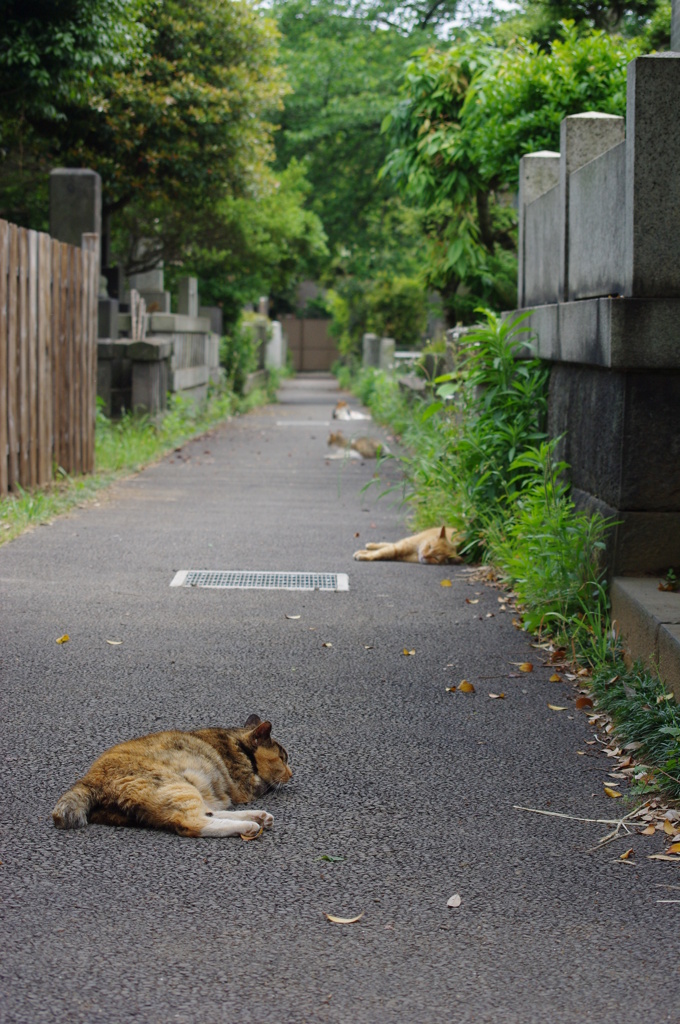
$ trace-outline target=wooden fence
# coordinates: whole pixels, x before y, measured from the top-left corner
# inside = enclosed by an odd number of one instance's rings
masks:
[[[94,469],[94,435],[96,398],[97,319],[99,274],[99,242],[97,234],[83,235],[82,249],[62,243],[45,234],[20,228],[0,219],[0,496],[20,487],[30,487],[50,482],[55,467],[70,474],[89,473]]]

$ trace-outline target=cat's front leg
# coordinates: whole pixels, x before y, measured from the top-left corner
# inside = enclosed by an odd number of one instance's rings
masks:
[[[250,821],[243,818],[227,818],[219,817],[214,813],[207,820],[201,829],[199,835],[203,837],[224,837],[240,835],[254,836],[258,834],[261,827],[259,823],[255,821]]]
[[[252,821],[257,823],[260,827],[267,828],[271,828],[274,820],[271,814],[263,810],[252,809],[254,810],[223,810],[213,811],[213,817],[224,819],[229,819],[243,821]]]

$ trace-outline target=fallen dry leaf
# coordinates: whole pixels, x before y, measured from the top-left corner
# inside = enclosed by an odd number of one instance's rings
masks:
[[[106,640],[106,643],[110,645],[120,645],[124,642],[121,641],[113,640]]]
[[[301,616],[299,615],[285,615],[285,618],[289,620],[297,620],[301,618]]]
[[[452,693],[450,692],[455,692],[457,688],[454,684],[453,686],[446,687],[446,692]]]
[[[632,856],[634,856],[634,848],[630,848],[625,851],[620,855],[619,860],[628,860]]]
[[[505,694],[506,693],[502,692],[497,694],[495,693],[489,693],[489,698],[494,699],[505,699]]]
[[[264,831],[262,826],[257,833],[253,835],[240,834],[240,838],[244,841],[251,841],[257,839]]]
[[[618,798],[622,797],[622,793],[614,789],[610,786],[604,785],[604,792],[611,798]]]
[[[649,836],[654,835],[656,831],[655,826],[652,824],[647,826],[644,830],[642,830],[640,834]]]
[[[670,856],[663,854],[655,854],[653,855],[648,855],[648,859],[652,859],[671,862],[675,863],[680,864],[680,857],[676,856]]]
[[[591,697],[585,696],[579,696],[575,702],[575,707],[578,709],[588,708],[593,707],[593,701]]]
[[[415,649],[408,649],[404,648],[402,652],[403,656],[410,656],[415,655],[416,652]]]
[[[70,639],[69,635],[65,634],[60,637],[56,639],[56,643],[61,645],[69,641]]]
[[[451,908],[456,908],[460,906],[462,901],[460,894],[456,894],[451,896],[447,902],[447,906]]]
[[[550,703],[549,702],[547,706],[551,709],[551,710],[559,712],[563,711],[568,709],[564,706],[557,706]]]
[[[462,680],[458,688],[460,692],[474,693],[475,691],[473,684],[466,680]]]
[[[550,682],[561,682],[562,680],[560,676],[556,673],[554,673],[549,679]]]
[[[354,538],[358,538],[360,537],[360,533],[355,531]]]
[[[668,847],[666,852],[669,854],[680,854],[680,842],[675,842]]]
[[[443,587],[451,587],[453,582],[449,579],[444,579],[440,581],[440,586]]]
[[[663,827],[664,832],[668,835],[672,836],[676,834],[676,829],[669,820],[664,820]]]
[[[479,603],[479,599],[474,599],[466,598],[465,600],[467,604],[475,605],[475,604]]]
[[[364,916],[364,912],[354,917],[348,918],[344,918],[329,914],[324,911],[324,915],[327,919],[329,921],[333,923],[344,924],[352,924],[357,922]]]
[[[323,642],[321,647],[330,648],[334,645],[330,642]]]

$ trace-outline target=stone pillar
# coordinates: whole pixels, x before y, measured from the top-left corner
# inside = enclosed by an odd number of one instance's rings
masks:
[[[639,57],[628,65],[627,112],[625,243],[624,294],[637,297],[680,297],[680,128],[677,105],[680,94],[680,54],[671,52]]]
[[[146,303],[147,313],[161,312],[159,313],[171,313],[171,299],[170,292],[164,289],[164,271],[162,265],[151,270],[131,275],[128,282],[128,288],[137,290]]]
[[[388,371],[392,370],[394,367],[396,343],[394,339],[390,338],[381,338],[379,345],[379,366],[381,370]]]
[[[185,276],[179,279],[178,284],[178,313],[195,318],[198,316],[199,303],[198,290],[198,282],[196,277]]]
[[[362,363],[363,367],[373,367],[378,368],[380,365],[380,339],[377,334],[369,333],[363,334],[362,351]]]
[[[559,181],[560,154],[552,151],[538,151],[526,155],[520,159],[518,207],[518,306],[522,308],[525,304],[525,212],[527,206],[541,195],[557,185]]]
[[[680,52],[680,0],[672,0],[671,44],[671,52]]]
[[[56,240],[78,247],[82,246],[82,234],[93,233],[101,237],[102,202],[101,195],[101,179],[98,173],[88,169],[58,168],[50,172],[49,192],[50,198],[50,235]]]
[[[560,187],[561,191],[560,240],[560,298],[567,301],[569,288],[568,277],[568,255],[569,233],[568,217],[569,205],[569,175],[625,139],[625,120],[621,117],[595,112],[586,112],[581,114],[571,115],[562,120],[560,134]]]

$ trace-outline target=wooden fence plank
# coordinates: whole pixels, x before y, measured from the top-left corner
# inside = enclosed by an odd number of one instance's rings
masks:
[[[95,465],[96,388],[97,374],[98,303],[99,299],[99,251],[100,241],[98,233],[83,234],[83,249],[89,253],[88,289],[88,318],[86,371],[87,381],[87,406],[85,431],[86,445],[86,453],[84,461],[84,471],[90,473],[94,471]]]
[[[19,479],[22,486],[26,487],[31,485],[29,459],[30,439],[29,349],[28,324],[28,230],[19,228],[19,387],[19,430],[18,434],[19,452]]]
[[[60,377],[58,383],[59,388],[60,422],[59,426],[60,436],[61,460],[60,464],[65,472],[70,472],[69,423],[70,410],[69,405],[69,396],[67,384],[70,372],[70,324],[72,317],[72,308],[69,304],[70,298],[70,276],[71,250],[69,246],[64,243],[60,243],[61,259],[61,268],[60,333]]]
[[[26,270],[27,274],[27,327],[26,334],[28,377],[28,469],[29,473],[28,482],[33,487],[39,482],[38,465],[39,443],[38,416],[38,233],[29,229],[27,233],[28,257]]]
[[[7,427],[7,395],[8,391],[7,358],[8,296],[9,246],[9,225],[5,220],[0,220],[0,498],[8,493],[8,450]]]
[[[51,351],[51,412],[52,456],[56,467],[60,467],[59,407],[58,400],[58,381],[60,370],[60,358],[59,331],[61,304],[61,251],[59,242],[50,239],[51,289],[51,315],[50,319]]]
[[[9,224],[9,254],[8,299],[7,394],[8,452],[8,487],[13,490],[19,481],[18,442],[18,388],[17,384],[19,337],[18,310],[19,275],[18,271],[19,255],[19,229],[14,225]]]
[[[38,243],[38,272],[37,276],[38,320],[38,358],[37,362],[38,388],[38,433],[39,439],[38,482],[45,485],[52,479],[53,439],[52,394],[52,297],[51,279],[52,275],[51,258],[52,243],[48,234],[40,233]]]

